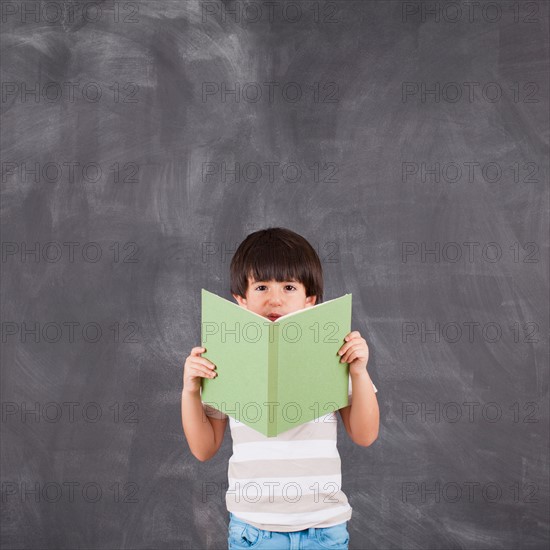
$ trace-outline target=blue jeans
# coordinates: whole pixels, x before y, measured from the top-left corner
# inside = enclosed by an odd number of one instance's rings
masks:
[[[247,549],[276,550],[316,550],[320,549],[341,550],[348,550],[349,535],[346,521],[334,526],[323,528],[312,528],[290,532],[283,532],[264,530],[255,527],[237,518],[230,512],[228,543],[228,550],[243,550]]]

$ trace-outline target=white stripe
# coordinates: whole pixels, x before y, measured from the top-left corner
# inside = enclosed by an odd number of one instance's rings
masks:
[[[317,418],[309,421],[297,426],[298,427],[290,429],[295,429],[310,423],[323,423],[331,424],[337,420],[330,420],[333,416],[335,419],[335,411],[331,411],[331,412]],[[238,428],[245,428],[254,429],[241,421],[237,420],[230,416],[230,425],[231,429]]]
[[[336,440],[328,440],[288,441],[259,441],[247,443],[233,444],[233,454],[228,461],[233,462],[241,462],[257,460],[270,460],[287,459],[294,460],[310,458],[340,458],[336,445]]]
[[[235,495],[241,495],[255,502],[262,496],[285,496],[288,500],[292,501],[300,495],[313,494],[317,494],[322,501],[327,502],[336,501],[336,493],[341,490],[341,474],[318,476],[299,476],[292,478],[270,477],[248,478],[236,478],[228,477],[229,484],[228,493]]]
[[[244,512],[229,510],[244,521],[253,521],[257,523],[280,525],[286,525],[290,526],[311,523],[319,523],[325,520],[339,515],[351,509],[349,504],[344,506],[332,507],[330,509],[290,514],[274,513],[248,512]]]

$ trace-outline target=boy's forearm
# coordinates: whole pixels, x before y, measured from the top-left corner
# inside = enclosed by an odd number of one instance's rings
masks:
[[[200,393],[193,393],[183,390],[181,403],[182,423],[183,429],[191,451],[194,456],[202,461],[208,460],[213,454],[215,439],[213,428],[209,420],[204,411],[203,405],[201,400]]]
[[[352,401],[350,411],[350,426],[354,441],[361,445],[367,446],[373,443],[378,436],[379,426],[379,409],[377,400],[370,377],[366,369],[358,374],[351,374],[352,386]]]

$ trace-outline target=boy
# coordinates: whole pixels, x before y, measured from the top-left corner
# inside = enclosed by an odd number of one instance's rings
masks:
[[[337,417],[335,411],[270,438],[231,418],[229,422],[233,441],[233,454],[229,460],[226,504],[230,514],[228,544],[230,550],[253,548],[280,550],[326,548],[347,550],[349,538],[347,527],[352,511],[346,496],[341,490],[340,456],[336,447]],[[231,292],[239,305],[274,321],[277,317],[323,302],[322,267],[317,253],[304,238],[292,231],[281,228],[268,228],[250,234],[239,246],[230,264]],[[201,377],[216,377],[215,365],[200,355],[207,349],[195,346],[184,365],[182,400],[182,424],[192,455],[204,462],[215,455],[222,443],[229,416],[200,401]],[[340,349],[342,368],[348,363],[350,372],[349,396],[353,395],[353,404],[338,410],[347,432],[355,444],[368,447],[377,439],[379,427],[379,410],[374,386],[366,370],[369,354],[367,343],[357,331],[351,331]]]

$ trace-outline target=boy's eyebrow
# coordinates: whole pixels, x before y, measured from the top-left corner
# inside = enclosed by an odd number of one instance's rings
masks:
[[[252,284],[264,283],[268,283],[273,281],[253,281],[255,280],[251,281]],[[282,282],[287,283],[292,282],[296,283],[299,282],[299,281],[295,279],[290,279],[292,280],[279,281]],[[275,282],[277,282],[276,280]]]

